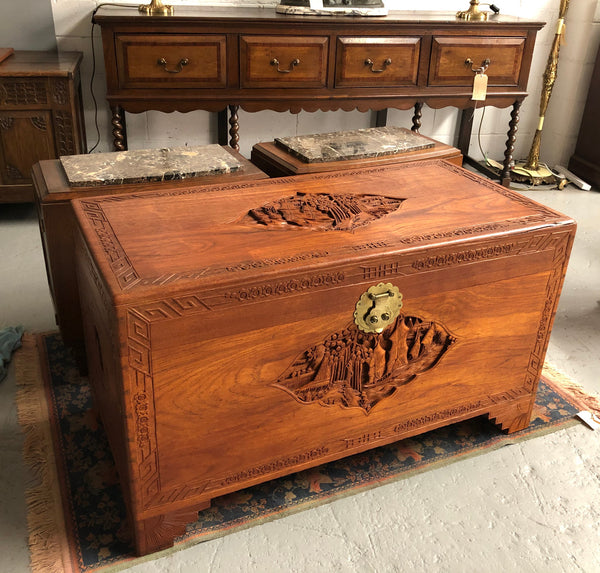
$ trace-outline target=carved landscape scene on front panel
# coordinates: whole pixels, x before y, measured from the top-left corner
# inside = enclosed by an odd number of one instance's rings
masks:
[[[444,325],[414,316],[400,315],[393,324],[379,334],[362,332],[353,322],[342,331],[329,335],[324,341],[309,348],[298,357],[273,385],[286,391],[303,404],[318,403],[324,406],[338,405],[344,408],[361,408],[367,415],[378,402],[392,395],[399,387],[409,383],[418,375],[436,366],[442,357],[457,340]]]
[[[375,195],[366,195],[318,193],[307,193],[297,192],[294,196],[282,198],[257,208],[252,209],[241,219],[241,223],[256,223],[271,229],[290,228],[320,230],[338,230],[351,231],[356,228],[366,225],[395,211],[399,208],[405,199]]]

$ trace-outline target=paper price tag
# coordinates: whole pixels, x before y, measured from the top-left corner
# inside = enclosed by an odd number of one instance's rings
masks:
[[[314,10],[323,9],[323,0],[310,0],[310,8]]]
[[[590,428],[593,430],[600,430],[600,417],[588,411],[582,411],[574,415],[583,422]]]
[[[472,100],[479,101],[485,101],[487,93],[488,75],[481,73],[477,73],[474,77],[473,89],[472,96]]]

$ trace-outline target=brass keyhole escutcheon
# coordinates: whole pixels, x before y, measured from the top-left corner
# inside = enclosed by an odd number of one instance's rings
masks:
[[[358,328],[364,332],[371,333],[380,333],[394,322],[398,316],[403,305],[402,296],[398,288],[390,283],[379,283],[378,285],[369,287],[367,291],[362,294],[356,305],[356,309],[354,313],[354,321]]]

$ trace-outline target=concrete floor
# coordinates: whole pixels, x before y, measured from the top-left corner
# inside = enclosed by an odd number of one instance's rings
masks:
[[[131,568],[135,573],[333,572],[518,572],[600,572],[600,432],[577,426],[390,484],[237,533]],[[547,360],[582,384],[587,391],[600,393],[600,193],[568,188],[562,191],[528,191],[524,194],[573,217],[580,225],[549,348]],[[55,328],[34,208],[30,206],[0,206],[0,326],[22,324],[28,331],[43,331]],[[19,573],[29,570],[24,494],[26,472],[21,461],[22,437],[16,420],[14,368],[0,386],[0,573]]]

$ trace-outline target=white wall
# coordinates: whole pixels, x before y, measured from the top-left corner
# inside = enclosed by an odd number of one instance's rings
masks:
[[[4,17],[0,18],[0,47],[11,47],[16,50],[38,50],[49,51],[56,50],[56,42],[52,10],[48,0],[41,1],[37,0],[1,0],[0,5]]]
[[[557,79],[545,120],[542,142],[541,160],[552,166],[558,163],[566,165],[574,149],[593,66],[600,41],[600,13],[597,0],[572,0],[567,15],[566,42],[561,48]],[[503,13],[548,23],[538,34],[528,88],[530,95],[522,105],[514,157],[518,160],[527,156],[538,121],[539,103],[543,75],[556,26],[559,0],[498,0],[497,4]],[[248,158],[253,144],[260,141],[270,141],[275,137],[373,126],[373,114],[356,112],[302,112],[296,115],[266,111],[255,113],[239,112],[240,150]],[[126,114],[129,149],[164,147],[176,145],[200,145],[216,142],[216,114],[198,111],[190,114],[148,112],[140,114]],[[83,76],[88,148],[96,142],[96,134],[89,85],[92,66],[90,31],[92,11],[102,2],[93,0],[51,0],[58,45],[60,50],[76,50],[84,52]],[[503,160],[510,110],[487,107],[481,127],[481,147],[486,155],[499,161]],[[110,114],[105,98],[105,81],[100,34],[96,26],[94,37],[96,57],[96,74],[94,90],[99,106],[98,116],[101,138],[97,151],[111,151]],[[458,111],[452,108],[436,110],[424,106],[421,132],[446,143],[457,144],[454,136],[458,121]],[[274,6],[278,1],[212,0],[177,0],[174,5],[215,5]],[[468,7],[468,0],[424,0],[419,6],[421,10],[454,12]],[[388,124],[410,127],[412,111],[389,110]],[[481,159],[477,135],[481,113],[477,111],[469,155]],[[404,10],[407,5],[405,1],[387,0],[389,10]],[[114,3],[131,4],[125,0],[110,0]]]

